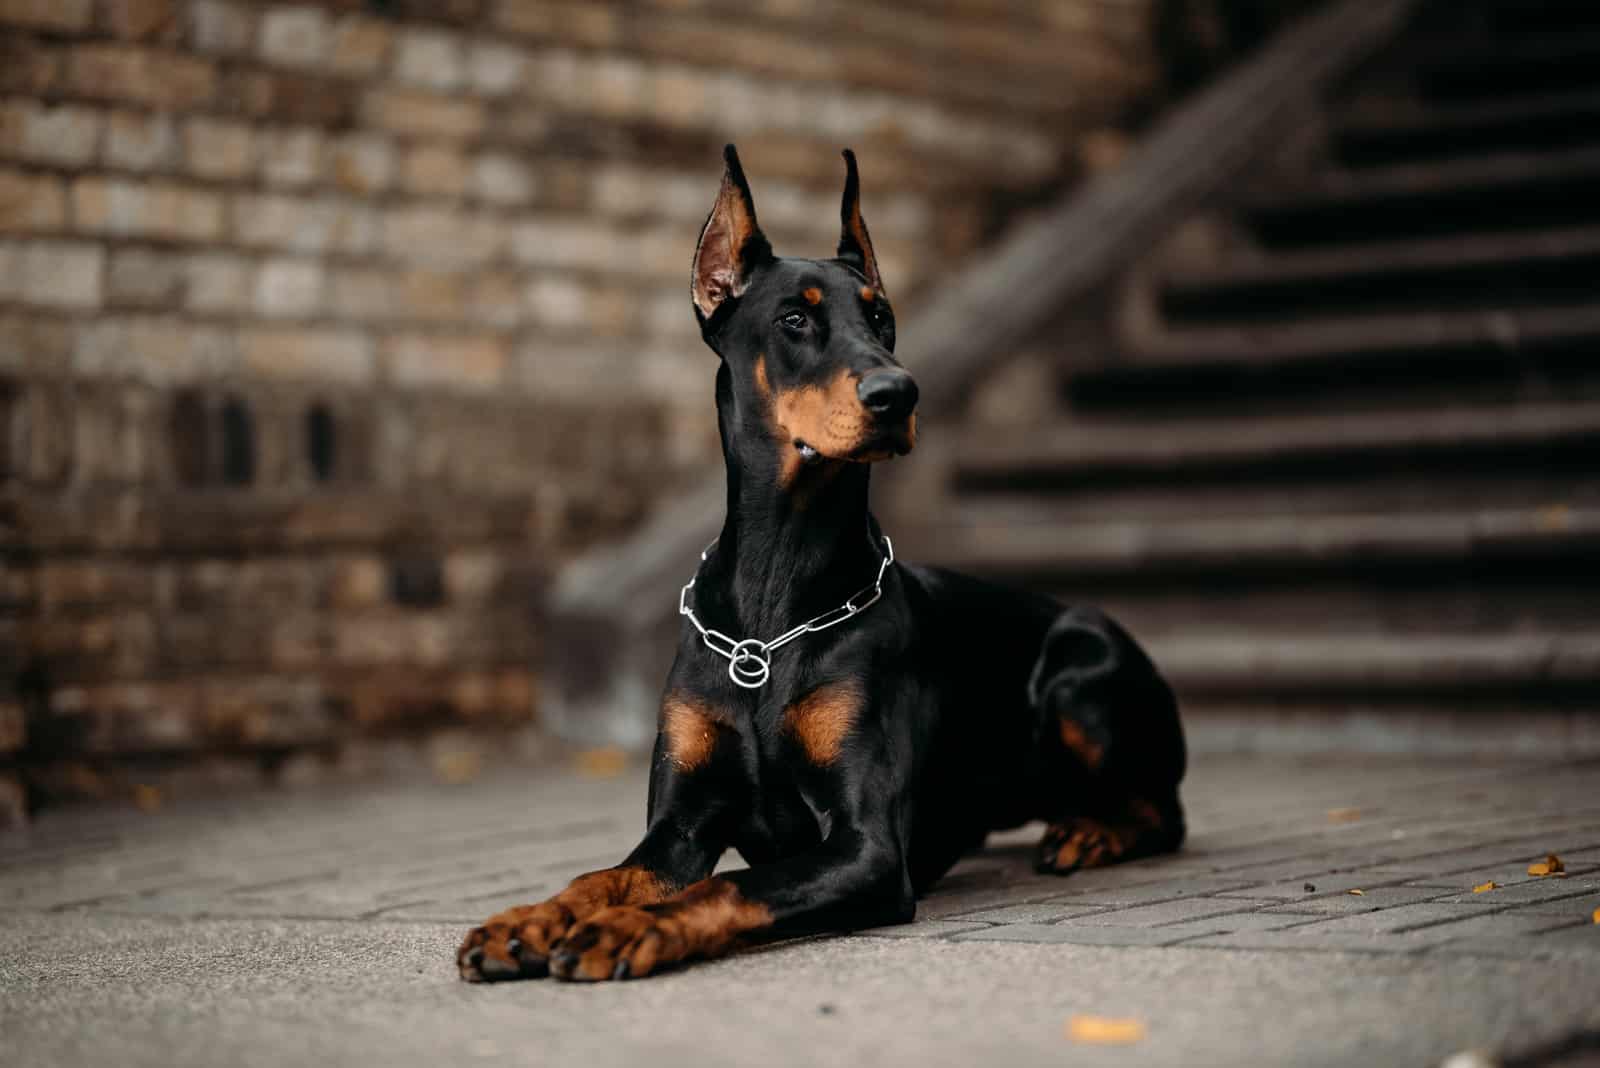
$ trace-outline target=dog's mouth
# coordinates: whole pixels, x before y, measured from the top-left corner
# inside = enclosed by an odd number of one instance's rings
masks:
[[[915,446],[916,434],[915,417],[898,426],[885,428],[876,431],[848,450],[825,453],[815,445],[802,438],[795,437],[792,444],[802,463],[808,465],[828,460],[858,463],[874,463],[888,460],[911,453]]]

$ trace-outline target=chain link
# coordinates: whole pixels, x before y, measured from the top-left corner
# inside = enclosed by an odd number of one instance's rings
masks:
[[[855,616],[877,602],[882,597],[882,586],[887,569],[894,561],[892,540],[886,534],[882,538],[884,550],[874,583],[852,594],[843,604],[794,627],[767,642],[751,638],[739,640],[701,624],[689,602],[699,571],[681,588],[679,611],[696,629],[709,649],[729,660],[728,675],[734,683],[746,689],[759,689],[770,678],[770,658],[773,651],[807,634],[827,629]],[[707,560],[714,542],[701,553],[702,564]]]

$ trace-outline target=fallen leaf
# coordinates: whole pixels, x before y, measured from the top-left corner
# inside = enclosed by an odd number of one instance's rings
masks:
[[[1362,814],[1360,808],[1349,807],[1330,809],[1327,813],[1327,818],[1330,823],[1347,823],[1359,821]]]
[[[604,747],[580,751],[575,757],[576,766],[580,773],[595,778],[612,778],[621,774],[625,769],[627,761],[626,751],[616,747]]]
[[[436,775],[441,782],[451,785],[461,785],[473,781],[480,775],[482,768],[482,757],[477,751],[468,749],[457,749],[442,753],[435,757],[434,768]]]
[[[1527,872],[1530,876],[1545,876],[1565,873],[1564,864],[1560,857],[1554,854],[1548,854],[1544,862],[1536,862],[1528,867]]]
[[[1472,893],[1481,893],[1493,890],[1497,888],[1497,884],[1491,880],[1479,885],[1473,886]]]
[[[1353,888],[1347,891],[1347,894],[1354,896],[1364,896],[1364,890]]]
[[[1145,1031],[1142,1022],[1133,1018],[1116,1018],[1085,1015],[1074,1015],[1067,1021],[1066,1032],[1069,1041],[1097,1044],[1128,1044],[1140,1041],[1144,1038]]]
[[[136,784],[132,790],[132,799],[134,804],[139,810],[148,813],[157,811],[162,807],[163,797],[161,790],[156,786],[145,784]]]
[[[1600,925],[1600,908],[1596,908],[1592,917],[1594,924]]]

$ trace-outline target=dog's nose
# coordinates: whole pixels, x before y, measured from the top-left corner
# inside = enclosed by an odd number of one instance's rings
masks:
[[[908,415],[914,408],[918,400],[919,390],[912,376],[902,369],[887,369],[873,372],[863,377],[858,384],[858,397],[862,405],[881,419],[897,419]]]

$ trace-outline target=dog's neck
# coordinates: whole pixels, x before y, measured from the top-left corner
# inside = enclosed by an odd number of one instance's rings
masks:
[[[881,536],[868,508],[869,465],[824,459],[801,468],[788,486],[779,484],[786,443],[775,442],[764,428],[758,428],[756,414],[739,412],[725,364],[719,371],[717,389],[719,425],[727,474],[727,517],[698,588],[717,620],[707,622],[739,638],[771,639],[795,625],[836,607],[875,578],[881,554]]]

